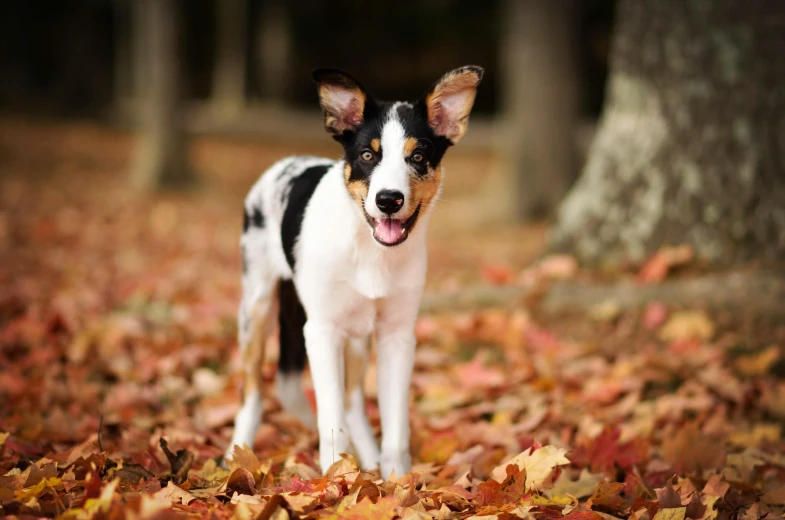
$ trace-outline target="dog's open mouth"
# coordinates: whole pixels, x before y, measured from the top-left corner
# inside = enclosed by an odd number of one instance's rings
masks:
[[[368,220],[373,230],[373,236],[376,241],[385,246],[395,246],[405,241],[419,214],[420,208],[419,204],[412,215],[405,220],[385,217],[380,219],[375,219],[368,216]]]
[[[396,219],[385,218],[380,220],[374,219],[372,223],[373,231],[373,235],[376,240],[383,245],[390,246],[396,245],[404,241],[408,235],[408,231],[404,226],[404,222]]]

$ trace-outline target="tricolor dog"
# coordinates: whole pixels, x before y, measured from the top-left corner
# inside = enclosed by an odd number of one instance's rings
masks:
[[[265,340],[279,325],[280,355],[276,384],[282,407],[307,423],[314,423],[300,384],[307,353],[316,398],[321,470],[325,470],[352,445],[364,469],[381,468],[383,477],[410,471],[409,391],[415,356],[414,328],[426,276],[426,228],[443,179],[442,159],[447,149],[464,137],[483,68],[467,66],[446,73],[423,97],[414,102],[378,102],[351,76],[334,68],[313,71],[328,133],[343,146],[344,156],[340,161],[311,157],[290,157],[277,162],[261,176],[246,198],[244,211],[242,300],[239,310],[239,343],[244,356],[246,374],[243,403],[235,419],[235,431],[226,457],[231,457],[235,444],[252,446],[262,412],[261,366]],[[362,386],[372,335],[376,342],[378,391],[382,436],[380,451],[366,415]]]

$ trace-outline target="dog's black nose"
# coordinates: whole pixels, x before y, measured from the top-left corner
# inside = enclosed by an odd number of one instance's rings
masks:
[[[400,210],[404,202],[404,195],[400,191],[394,190],[382,190],[376,194],[376,203],[378,208],[383,212],[390,215]]]

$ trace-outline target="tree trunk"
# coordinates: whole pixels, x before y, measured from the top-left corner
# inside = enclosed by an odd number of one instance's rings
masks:
[[[286,2],[282,0],[267,0],[263,2],[258,21],[257,49],[260,58],[259,75],[259,83],[262,96],[265,100],[280,101],[285,98],[289,80],[288,74],[291,64],[292,55],[289,16]]]
[[[130,48],[130,25],[129,20],[131,13],[131,7],[127,0],[113,0],[114,28],[114,100],[116,104],[122,106],[133,96],[132,71],[132,57],[133,53]]]
[[[133,0],[133,8],[139,12],[134,17],[135,24],[133,29],[134,49],[146,49],[144,60],[137,56],[135,60],[137,67],[136,74],[146,78],[147,82],[141,86],[141,127],[136,149],[132,174],[132,182],[137,189],[146,190],[159,188],[165,185],[180,186],[192,182],[194,178],[187,162],[186,140],[181,127],[179,104],[179,64],[177,48],[177,23],[176,0]]]
[[[785,2],[738,2],[734,0],[622,0],[619,6],[605,111],[582,175],[562,205],[551,238],[552,249],[575,252],[583,261],[609,263],[643,258],[664,244],[691,243],[700,258],[724,265],[756,258],[769,261],[785,260],[785,58]]]
[[[505,74],[503,78],[505,111],[507,119],[507,152],[515,184],[513,206],[519,219],[539,218],[552,214],[577,175],[576,147],[575,142],[578,93],[574,42],[576,5],[575,0],[508,0],[504,11],[506,31],[502,47]]]
[[[217,46],[217,59],[214,71],[212,101],[220,111],[226,115],[235,115],[240,112],[245,104],[246,80],[246,54],[247,48],[246,41],[247,9],[246,0],[217,0],[218,17]]]

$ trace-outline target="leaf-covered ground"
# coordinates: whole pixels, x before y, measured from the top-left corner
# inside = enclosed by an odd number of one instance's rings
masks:
[[[243,449],[226,471],[216,464],[228,442],[240,388],[234,319],[239,287],[238,239],[242,191],[278,153],[249,145],[200,142],[192,155],[208,181],[192,194],[139,197],[128,192],[124,176],[130,149],[129,138],[90,128],[15,126],[3,125],[0,138],[0,515],[159,518],[172,514],[248,518],[425,518],[754,518],[782,516],[785,499],[785,453],[781,436],[785,411],[785,384],[781,379],[781,329],[760,329],[749,319],[724,321],[699,309],[669,308],[656,302],[637,312],[622,312],[603,302],[579,316],[541,318],[537,308],[512,303],[501,308],[423,315],[416,330],[419,341],[411,411],[414,471],[386,483],[376,474],[359,472],[350,454],[339,460],[323,477],[315,468],[317,436],[281,411],[272,390],[265,400],[265,416],[252,451]],[[496,284],[546,284],[554,278],[582,279],[571,258],[553,257],[529,263],[542,241],[541,228],[433,235],[431,287],[459,288],[470,280]],[[689,251],[668,249],[637,273],[639,283],[658,283],[671,265],[689,261]],[[373,369],[367,379],[369,416],[379,432]],[[274,348],[264,375],[273,382]]]

